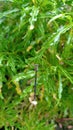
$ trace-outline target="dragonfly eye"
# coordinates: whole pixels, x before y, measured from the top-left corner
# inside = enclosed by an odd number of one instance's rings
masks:
[[[35,69],[34,67],[35,71],[38,71],[38,64],[35,64]]]

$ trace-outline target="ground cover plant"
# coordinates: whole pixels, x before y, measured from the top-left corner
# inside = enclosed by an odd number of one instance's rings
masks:
[[[7,130],[55,130],[57,124],[60,124],[60,127],[68,128],[72,128],[73,122],[73,1],[71,0],[18,0],[0,0],[0,128]],[[36,95],[37,105],[35,106],[30,102],[30,98],[33,98],[34,93],[35,73],[37,64],[38,66],[37,74]]]

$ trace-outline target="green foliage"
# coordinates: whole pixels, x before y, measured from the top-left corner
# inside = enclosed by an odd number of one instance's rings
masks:
[[[4,126],[6,130],[13,129],[13,125],[20,130],[36,130],[41,129],[50,130],[54,130],[55,128],[54,120],[57,118],[67,117],[68,116],[73,118],[73,36],[73,4],[72,0],[44,0],[0,0],[0,127]],[[39,64],[38,76],[37,95],[41,96],[35,109],[32,107],[29,101],[29,96],[32,91],[33,93],[34,79],[34,64]],[[51,123],[47,122],[51,121]]]

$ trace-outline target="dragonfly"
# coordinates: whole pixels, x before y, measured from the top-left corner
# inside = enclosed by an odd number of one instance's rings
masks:
[[[35,68],[34,69],[35,73],[35,77],[34,86],[34,100],[36,100],[36,96],[37,84],[37,76],[38,68],[38,64],[35,64]]]
[[[34,70],[35,72],[34,85],[34,92],[31,93],[29,99],[30,103],[34,106],[38,105],[37,104],[37,98],[36,94],[37,88],[37,76],[38,68],[38,64],[35,64]]]

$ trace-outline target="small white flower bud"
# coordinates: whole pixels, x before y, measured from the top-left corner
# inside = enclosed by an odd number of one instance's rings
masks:
[[[34,25],[32,23],[30,26],[30,30],[33,30],[34,29]]]

